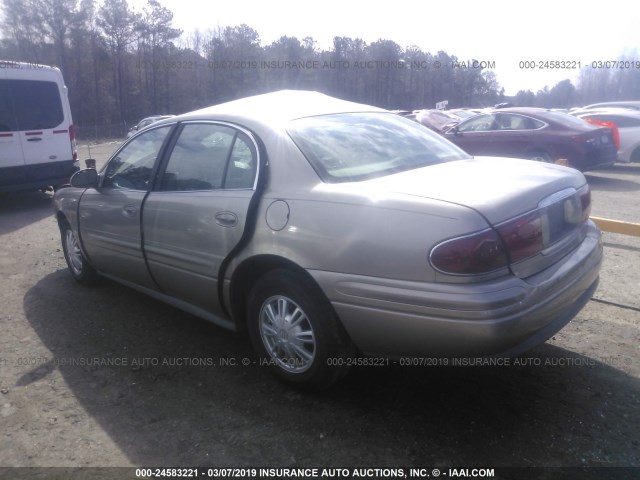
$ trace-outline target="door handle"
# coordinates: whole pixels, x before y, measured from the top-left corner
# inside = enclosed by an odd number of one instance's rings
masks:
[[[122,210],[123,216],[131,218],[136,216],[138,210],[136,206],[134,205],[128,204],[130,205],[125,205]]]
[[[40,137],[31,137],[33,138],[28,138],[27,141],[30,142],[37,142],[42,140],[42,138]]]
[[[225,227],[234,227],[237,223],[237,216],[232,212],[224,211],[226,212],[220,212],[215,215],[215,220],[218,225]]]

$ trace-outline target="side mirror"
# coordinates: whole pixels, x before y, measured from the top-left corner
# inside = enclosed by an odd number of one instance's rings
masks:
[[[446,129],[444,133],[446,134],[453,135],[458,135],[459,133],[458,129],[458,125],[454,125],[449,128]]]
[[[99,181],[98,173],[95,169],[90,168],[84,169],[77,172],[71,177],[70,181],[71,187],[82,188],[94,188],[98,187]]]

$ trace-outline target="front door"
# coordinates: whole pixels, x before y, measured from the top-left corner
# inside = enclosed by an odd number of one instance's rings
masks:
[[[98,189],[88,189],[81,198],[79,210],[79,220],[82,244],[92,264],[102,273],[149,288],[156,288],[146,266],[142,250],[141,223],[142,206],[150,187],[155,165],[165,140],[172,127],[169,125],[156,128],[138,136],[125,145],[108,163],[102,174],[101,185]]]

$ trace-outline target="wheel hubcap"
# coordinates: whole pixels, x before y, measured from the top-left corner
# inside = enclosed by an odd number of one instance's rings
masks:
[[[294,373],[301,373],[307,370],[314,362],[316,351],[316,341],[312,326],[304,311],[292,300],[283,296],[274,296],[267,299],[262,306],[259,319],[260,333],[264,346],[271,357],[281,369]]]
[[[82,273],[82,255],[78,243],[74,234],[72,230],[68,229],[66,232],[65,239],[67,256],[69,261],[68,263],[74,274],[79,275]]]
[[[540,162],[547,163],[550,161],[548,157],[545,156],[540,154],[537,154],[533,156],[532,155],[531,160],[532,160]]]

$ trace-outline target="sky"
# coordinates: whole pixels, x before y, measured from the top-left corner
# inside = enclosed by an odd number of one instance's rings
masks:
[[[174,13],[174,26],[183,30],[187,34],[194,31],[246,24],[258,32],[264,47],[282,36],[313,37],[318,48],[330,49],[334,35],[364,39],[368,44],[380,39],[393,40],[403,48],[414,44],[427,52],[436,53],[441,50],[462,60],[475,59],[495,63],[495,72],[507,95],[515,95],[517,91],[530,89],[534,92],[568,78],[575,82],[579,69],[526,68],[520,62],[560,62],[573,66],[591,65],[593,61],[615,60],[624,53],[640,61],[640,8],[632,2],[616,0],[604,1],[547,0],[523,1],[421,0],[389,0],[385,1],[337,0],[305,1],[297,0],[159,0]],[[129,0],[130,6],[140,12],[147,0]]]

